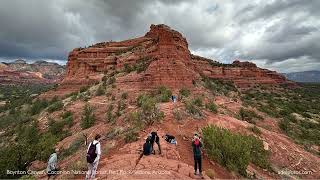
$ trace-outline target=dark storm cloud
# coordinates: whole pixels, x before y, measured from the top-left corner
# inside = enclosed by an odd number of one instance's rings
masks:
[[[41,59],[65,60],[69,51],[76,47],[87,46],[97,42],[113,40],[121,40],[144,35],[151,24],[164,23],[181,32],[187,39],[192,52],[198,54],[225,62],[229,62],[237,58],[254,61],[260,66],[283,71],[290,69],[284,67],[292,65],[292,70],[306,70],[320,68],[320,35],[319,31],[320,25],[320,0],[280,0],[274,1],[254,0],[250,1],[244,0],[227,0],[223,1],[215,0],[95,0],[88,1],[84,0],[57,0],[53,1],[33,0],[26,1],[16,0],[1,0],[0,5],[0,59],[6,59],[22,58],[29,59]]]

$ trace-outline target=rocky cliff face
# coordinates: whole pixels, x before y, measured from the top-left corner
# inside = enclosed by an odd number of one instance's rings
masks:
[[[1,63],[0,66],[0,83],[2,84],[6,84],[29,83],[55,83],[61,80],[64,74],[65,68],[65,67],[60,65],[56,63],[52,63],[44,61],[37,61],[31,64],[30,64],[23,60],[17,60],[11,63]]]
[[[193,82],[200,79],[202,75],[214,78],[233,81],[238,88],[247,88],[258,84],[277,85],[282,84],[295,85],[285,79],[285,77],[275,72],[259,68],[254,63],[236,61],[231,64],[222,64],[212,60],[193,55],[189,52],[187,40],[178,32],[165,25],[151,25],[150,30],[143,37],[119,42],[106,42],[97,44],[87,48],[78,48],[70,52],[67,65],[67,73],[63,83],[66,84],[79,84],[88,83],[100,80],[104,74],[122,71],[126,67],[135,67],[143,70],[137,73],[133,73],[129,76],[117,78],[117,83],[122,84],[128,88],[135,87],[139,89],[152,88],[156,86],[166,85],[171,88],[178,89],[184,87],[193,87]]]

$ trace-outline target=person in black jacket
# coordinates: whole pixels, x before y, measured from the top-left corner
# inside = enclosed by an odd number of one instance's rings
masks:
[[[192,145],[194,158],[194,167],[195,173],[194,171],[195,176],[197,173],[198,168],[199,170],[199,174],[202,175],[202,160],[201,153],[202,143],[199,136],[196,134],[195,133],[194,138],[192,141]]]
[[[153,131],[152,133],[151,131],[150,137],[151,141],[150,139],[152,147],[152,148],[154,152],[155,155],[154,145],[154,142],[156,142],[158,146],[159,152],[159,154],[161,154],[160,139],[158,135],[157,136],[157,132]]]
[[[143,155],[150,155],[152,152],[152,146],[150,140],[150,138],[147,138],[146,141],[143,146]]]

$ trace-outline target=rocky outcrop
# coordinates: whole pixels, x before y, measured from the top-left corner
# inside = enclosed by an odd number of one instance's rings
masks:
[[[77,48],[70,52],[68,59],[66,76],[63,82],[65,84],[82,84],[91,83],[99,80],[106,74],[122,71],[126,67],[133,66],[140,68],[139,72],[117,79],[117,83],[124,86],[139,89],[152,88],[158,86],[165,85],[171,88],[178,89],[184,87],[193,87],[193,82],[201,78],[202,74],[214,78],[233,81],[239,88],[247,88],[257,84],[277,85],[282,84],[287,84],[292,85],[292,83],[288,82],[285,77],[275,72],[258,68],[254,63],[236,61],[231,64],[222,64],[212,60],[192,55],[189,50],[187,40],[178,32],[165,25],[151,25],[150,30],[142,37],[119,42],[106,42],[96,44],[87,48]]]
[[[0,84],[21,84],[27,83],[25,84],[44,83],[55,83],[61,80],[64,74],[65,68],[65,67],[60,65],[56,63],[52,63],[44,61],[37,61],[33,63],[30,64],[23,60],[16,60],[16,61],[9,63],[1,63],[0,66]]]
[[[165,25],[152,25],[150,30],[144,37],[118,42],[112,42],[100,43],[87,48],[78,48],[73,50],[69,55],[67,66],[67,73],[63,83],[78,83],[93,82],[94,80],[98,80],[105,74],[111,73],[115,71],[122,71],[125,66],[131,66],[135,65],[142,69],[142,71],[131,78],[120,79],[119,83],[126,84],[130,83],[141,88],[149,88],[164,85],[174,88],[185,87],[183,86],[192,87],[192,80],[199,77],[198,73],[193,70],[189,65],[191,62],[191,56],[186,39],[178,32]]]
[[[249,62],[240,62],[239,60],[235,60],[232,64],[222,64],[218,62],[209,60],[198,56],[192,56],[192,60],[195,68],[203,75],[216,79],[220,79],[228,81],[232,81],[237,87],[241,89],[246,89],[258,85],[284,85],[292,87],[296,87],[296,84],[292,82],[287,80],[284,76],[276,72],[265,69],[259,68],[253,63]]]

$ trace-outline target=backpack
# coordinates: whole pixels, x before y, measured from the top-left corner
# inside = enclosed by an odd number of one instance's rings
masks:
[[[200,142],[198,138],[194,140],[194,144],[196,147],[199,146]]]
[[[195,157],[196,156],[201,156],[200,141],[199,139],[195,139],[194,142],[194,149],[193,149]]]
[[[99,143],[93,144],[93,141],[90,145],[89,149],[87,153],[87,162],[89,163],[93,163],[96,157],[97,157],[96,150],[96,145]]]

